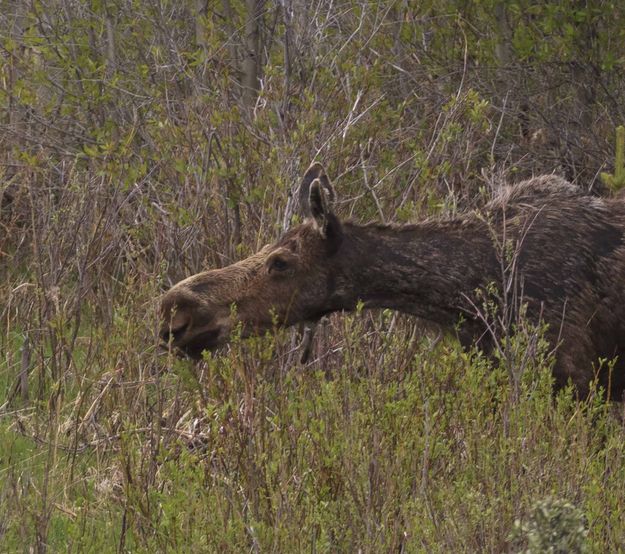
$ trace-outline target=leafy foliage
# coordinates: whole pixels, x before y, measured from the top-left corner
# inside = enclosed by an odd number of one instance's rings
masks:
[[[517,542],[526,541],[527,547],[522,551],[528,553],[580,553],[587,552],[586,539],[588,532],[585,525],[583,513],[573,505],[563,500],[548,498],[534,505],[528,523],[521,523],[520,520],[515,521],[514,536]]]
[[[299,368],[288,331],[239,344],[195,366],[158,348],[156,298],[160,291],[189,273],[235,261],[277,236],[291,217],[289,194],[312,159],[324,161],[341,192],[340,214],[362,220],[410,221],[429,215],[445,216],[481,203],[501,181],[554,170],[590,188],[601,188],[596,178],[613,158],[613,129],[623,122],[625,9],[609,0],[550,2],[437,0],[394,2],[259,1],[6,0],[0,14],[0,541],[5,551],[169,551],[506,551],[513,523],[544,497],[568,498],[586,518],[590,551],[615,551],[624,543],[623,425],[597,393],[581,404],[566,391],[552,398],[548,356],[541,354],[540,330],[516,321],[504,330],[498,367],[475,352],[463,352],[451,337],[438,337],[411,319],[388,313],[335,316],[322,328],[309,365]]]

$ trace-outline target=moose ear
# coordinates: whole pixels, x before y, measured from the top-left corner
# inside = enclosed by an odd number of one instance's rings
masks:
[[[319,180],[327,195],[331,203],[333,203],[336,196],[334,189],[321,163],[315,162],[307,170],[303,178],[299,188],[299,199],[300,209],[305,217],[312,216],[309,202],[311,185],[316,179]]]
[[[329,224],[336,219],[332,211],[332,203],[335,198],[331,198],[330,193],[327,188],[323,186],[320,179],[315,179],[310,185],[310,190],[308,194],[308,206],[310,211],[309,215],[314,219],[316,227],[324,238],[326,238]]]
[[[332,255],[337,252],[342,240],[342,226],[339,220],[333,212],[333,207],[336,197],[335,191],[322,165],[314,162],[307,171],[300,186],[299,196],[301,213],[306,217],[312,218],[318,231],[325,242],[328,255]]]

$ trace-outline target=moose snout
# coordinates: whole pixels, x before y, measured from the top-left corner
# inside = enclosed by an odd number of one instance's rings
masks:
[[[164,343],[169,343],[170,341],[175,344],[183,337],[190,325],[190,320],[189,320],[175,327],[171,325],[166,322],[161,328],[159,335],[161,339]]]
[[[232,327],[229,307],[224,308],[217,303],[211,301],[192,287],[195,281],[186,280],[175,285],[160,298],[160,326],[158,331],[163,347],[172,347],[176,352],[183,353],[192,358],[201,358],[203,350],[212,350],[226,342]]]
[[[190,329],[192,322],[192,310],[178,300],[171,290],[161,299],[160,310],[160,324],[159,335],[163,342],[175,344],[179,343]]]

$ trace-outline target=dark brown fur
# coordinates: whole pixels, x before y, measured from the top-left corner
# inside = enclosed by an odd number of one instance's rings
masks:
[[[542,318],[548,325],[547,338],[557,350],[554,374],[558,386],[572,380],[581,395],[585,395],[601,358],[619,358],[608,383],[607,370],[600,374],[601,384],[610,386],[613,397],[620,397],[625,387],[625,244],[625,204],[621,200],[592,197],[556,176],[542,176],[504,189],[482,210],[445,221],[430,221],[404,226],[364,225],[339,221],[332,210],[333,191],[322,167],[317,163],[309,169],[302,184],[302,199],[308,219],[256,254],[231,266],[194,275],[174,286],[162,299],[163,338],[193,356],[227,341],[235,322],[242,322],[244,335],[269,329],[276,321],[283,325],[317,319],[330,312],[354,309],[360,300],[368,308],[389,308],[406,312],[451,329],[463,316],[462,336],[465,343],[486,336],[483,322],[475,309],[482,304],[475,292],[492,283],[501,286],[507,268],[515,274],[532,322]],[[501,255],[511,248],[517,255]],[[236,316],[230,313],[236,304]]]

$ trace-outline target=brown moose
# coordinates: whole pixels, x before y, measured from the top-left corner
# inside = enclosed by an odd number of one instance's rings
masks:
[[[335,192],[322,166],[316,162],[307,170],[300,187],[300,202],[306,221],[285,233],[278,241],[246,259],[226,267],[199,273],[176,284],[162,297],[162,339],[193,357],[227,342],[232,329],[240,323],[243,336],[265,331],[277,324],[285,326],[318,319],[331,312],[354,309],[360,301],[367,308],[387,308],[412,314],[451,330],[463,319],[458,336],[465,346],[477,341],[487,351],[490,339],[486,319],[478,313],[484,288],[496,283],[504,294],[521,293],[529,321],[547,323],[546,338],[556,350],[554,374],[557,387],[572,381],[581,396],[587,394],[590,381],[596,376],[614,398],[621,396],[625,387],[625,204],[621,200],[593,197],[557,176],[541,176],[504,189],[481,210],[449,219],[404,225],[360,224],[339,220],[333,210]],[[599,359],[616,360],[611,372]],[[514,271],[515,279],[501,280],[506,271]]]

